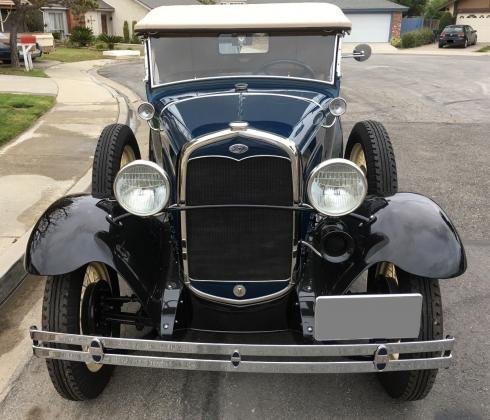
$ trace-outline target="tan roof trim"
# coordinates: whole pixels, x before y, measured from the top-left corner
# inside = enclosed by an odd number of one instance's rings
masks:
[[[137,32],[165,32],[211,30],[298,29],[326,29],[351,30],[351,23],[338,6],[326,3],[271,3],[267,4],[241,4],[164,6],[153,9],[134,27]]]

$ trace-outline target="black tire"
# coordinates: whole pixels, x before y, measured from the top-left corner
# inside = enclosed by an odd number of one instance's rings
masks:
[[[390,196],[398,192],[397,171],[395,157],[391,141],[385,128],[380,122],[374,121],[359,121],[353,128],[349,137],[344,155],[346,159],[354,160],[352,155],[357,143],[361,147],[365,157],[366,167],[362,169],[365,171],[368,183],[368,194],[380,196]]]
[[[105,198],[114,196],[113,189],[114,180],[121,166],[121,162],[126,147],[130,147],[135,159],[141,159],[141,154],[135,136],[131,128],[126,125],[120,124],[110,124],[103,129],[98,141],[94,157],[92,177],[92,195],[97,198]]]
[[[420,293],[423,298],[420,330],[418,340],[437,340],[443,338],[443,323],[442,302],[438,280],[421,277],[404,272],[397,268],[398,285],[396,293]],[[433,387],[438,370],[433,368],[432,370],[419,370],[392,372],[382,372],[377,374],[379,380],[388,394],[393,398],[405,401],[413,401],[425,398]],[[373,277],[373,271],[370,271],[368,279],[368,292],[391,293],[392,291],[377,287],[376,282],[380,280]],[[416,358],[441,355],[436,353],[421,353],[417,354],[399,354],[400,358]]]
[[[42,324],[44,330],[58,332],[74,334],[80,334],[80,310],[81,290],[87,265],[73,272],[64,275],[48,276],[45,289],[42,312]],[[57,392],[65,399],[79,401],[96,398],[105,388],[115,367],[110,365],[103,365],[97,372],[92,372],[85,363],[51,359],[47,359],[46,363],[51,380]],[[117,281],[117,274],[108,268],[113,294],[120,295]],[[78,346],[55,345],[56,347],[80,350]],[[112,329],[112,336],[119,336],[119,328]],[[92,332],[82,331],[87,335]]]

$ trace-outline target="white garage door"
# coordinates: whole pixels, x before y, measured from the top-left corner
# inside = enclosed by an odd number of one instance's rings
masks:
[[[485,13],[475,14],[458,14],[457,20],[457,24],[470,25],[473,29],[477,30],[478,42],[490,42],[490,11]]]
[[[376,14],[366,13],[364,14],[347,14],[347,17],[352,21],[352,29],[351,34],[345,38],[345,42],[389,42],[391,19],[391,13],[382,13]]]

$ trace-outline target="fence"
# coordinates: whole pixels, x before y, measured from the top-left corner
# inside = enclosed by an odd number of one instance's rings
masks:
[[[404,33],[413,31],[424,28],[429,28],[433,30],[438,29],[439,21],[438,19],[426,19],[423,17],[408,17],[402,19],[401,31],[402,35]]]

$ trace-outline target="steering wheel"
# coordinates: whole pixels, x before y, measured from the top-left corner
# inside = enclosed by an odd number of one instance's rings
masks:
[[[302,61],[290,59],[277,59],[279,60],[274,60],[262,66],[258,70],[255,74],[260,75],[258,74],[267,75],[277,75],[279,74],[267,70],[274,66],[278,66],[290,65],[298,67],[300,70],[299,74],[293,75],[297,77],[311,78],[315,78],[315,74],[313,69]],[[287,75],[291,75],[289,71]]]

